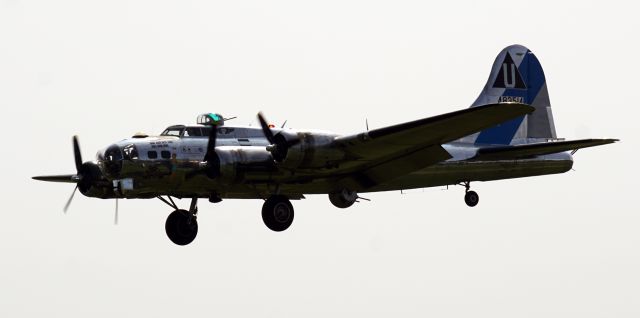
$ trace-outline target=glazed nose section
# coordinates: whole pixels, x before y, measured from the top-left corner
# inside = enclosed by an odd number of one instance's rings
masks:
[[[110,146],[105,150],[104,155],[104,162],[105,174],[111,178],[114,178],[118,176],[122,170],[123,160],[123,154],[122,150],[115,144]]]

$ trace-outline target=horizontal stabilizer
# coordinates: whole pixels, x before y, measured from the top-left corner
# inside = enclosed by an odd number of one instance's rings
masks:
[[[585,139],[581,140],[564,141],[528,144],[510,146],[490,147],[479,149],[477,155],[472,159],[481,160],[499,160],[522,159],[538,156],[590,147],[608,144],[618,141],[618,139]]]

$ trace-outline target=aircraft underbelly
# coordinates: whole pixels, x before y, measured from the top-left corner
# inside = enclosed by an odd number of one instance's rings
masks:
[[[571,169],[573,162],[568,156],[554,159],[542,158],[518,160],[480,161],[458,160],[446,161],[399,177],[388,182],[359,192],[367,192],[388,191],[449,185],[456,184],[465,181],[485,181],[562,173]],[[325,194],[331,191],[335,191],[336,185],[326,179],[314,180],[304,183],[287,184],[283,183],[278,186],[273,182],[265,182],[256,180],[252,182],[228,183],[212,181],[205,176],[197,176],[190,180],[180,175],[171,175],[163,178],[134,181],[134,189],[124,192],[124,197],[135,198],[150,198],[160,195],[171,195],[179,197],[190,197],[195,195],[199,197],[207,197],[212,193],[217,193],[224,198],[265,198],[276,192],[289,196],[292,200],[301,198],[306,194]]]
[[[571,169],[573,162],[572,160],[533,160],[485,161],[481,162],[465,161],[461,161],[443,162],[398,178],[390,182],[373,188],[366,192],[384,191],[419,188],[450,185],[465,181],[486,181],[563,173]]]

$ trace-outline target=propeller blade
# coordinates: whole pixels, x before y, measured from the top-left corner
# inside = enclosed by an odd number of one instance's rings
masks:
[[[81,153],[77,136],[73,136],[73,145],[74,155],[76,170],[79,173],[83,162],[82,159]]]
[[[60,175],[37,176],[31,177],[35,180],[53,182],[77,183],[82,180],[82,176],[80,172],[83,164],[81,153],[77,136],[73,136],[72,140],[74,156],[74,160],[76,169],[76,174]]]
[[[266,120],[261,112],[259,112],[257,116],[264,134],[268,141],[272,144],[274,144],[275,140],[274,135],[269,126]]]
[[[77,189],[78,189],[78,185],[77,184],[73,191],[71,195],[65,205],[63,211],[66,215],[66,213],[70,205],[75,194]]]
[[[118,198],[116,198],[115,201],[116,202],[114,219],[114,225],[118,225]]]
[[[32,179],[41,181],[56,182],[73,183],[77,183],[78,179],[77,175],[73,174],[69,174],[67,175],[56,175],[40,176],[36,176],[32,177]]]
[[[207,162],[215,155],[215,148],[217,137],[217,126],[212,126],[210,131],[209,134],[207,146],[207,150],[205,156],[204,161]]]
[[[259,112],[257,116],[264,134],[267,139],[271,144],[271,145],[267,147],[267,150],[271,152],[275,161],[280,162],[286,158],[289,148],[296,145],[302,141],[298,137],[292,140],[288,140],[282,135],[279,132],[278,135],[274,135],[269,125],[261,112]],[[282,126],[283,128],[286,123],[286,121]]]

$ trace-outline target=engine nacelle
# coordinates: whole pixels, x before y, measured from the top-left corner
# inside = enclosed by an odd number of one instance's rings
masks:
[[[327,135],[320,133],[300,133],[282,132],[275,136],[278,140],[278,144],[290,144],[283,153],[282,150],[272,151],[273,157],[279,166],[290,168],[325,168],[344,158],[344,152],[337,150],[330,146],[335,137],[331,135]]]
[[[245,172],[250,171],[271,170],[274,165],[272,155],[263,147],[244,147],[240,148],[234,147],[226,147],[222,146],[215,149],[216,155],[216,161],[211,168],[214,174],[213,177],[221,181],[230,183],[243,181],[245,177]]]
[[[107,180],[102,173],[98,165],[92,162],[86,162],[81,165],[79,173],[82,176],[77,185],[80,192],[87,197],[94,197],[106,199],[107,198],[114,198],[115,194],[111,185],[110,181]]]
[[[355,203],[358,198],[358,194],[354,191],[350,191],[346,189],[341,190],[343,191],[329,193],[329,199],[332,204],[336,207],[341,208],[347,208],[351,206]]]

